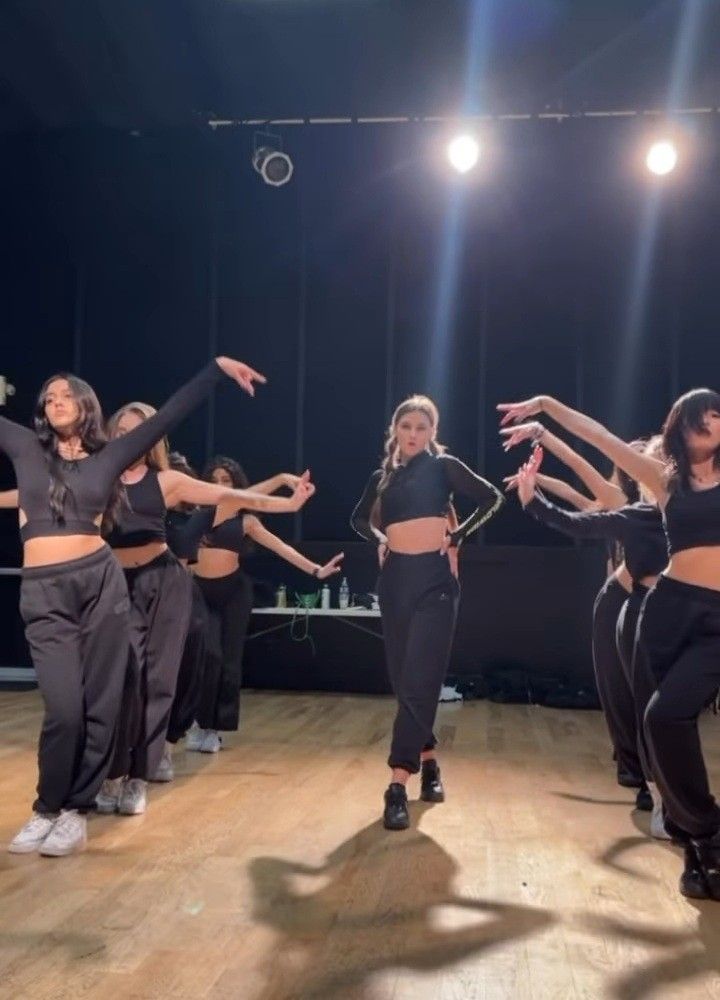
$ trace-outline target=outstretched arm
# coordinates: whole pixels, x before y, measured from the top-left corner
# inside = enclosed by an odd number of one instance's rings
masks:
[[[594,446],[634,479],[644,484],[663,505],[667,497],[665,467],[662,462],[638,452],[611,432],[599,422],[549,396],[538,396],[522,402],[499,404],[497,408],[503,415],[501,423],[504,429],[500,432],[507,438],[510,447],[527,437],[524,426],[514,428],[506,425],[516,424],[540,413],[545,413],[571,433]]]
[[[0,509],[16,509],[19,505],[18,492],[17,488],[12,490],[4,491],[0,492]]]
[[[598,504],[562,480],[544,474],[538,473],[536,479],[539,488],[565,501],[578,510],[585,511],[598,509]],[[505,478],[506,492],[517,490],[518,480],[518,472]]]
[[[272,551],[286,561],[318,579],[323,579],[340,572],[340,565],[345,553],[340,553],[335,556],[327,563],[323,565],[315,563],[303,556],[300,552],[266,529],[256,517],[246,516],[244,520],[244,532],[260,545]]]
[[[166,507],[171,508],[182,502],[200,505],[227,505],[228,511],[235,512],[240,509],[255,510],[270,513],[297,512],[313,494],[315,489],[309,478],[309,473],[305,473],[303,477],[299,477],[291,497],[277,497],[251,491],[231,488],[198,480],[174,470],[167,470],[160,473],[160,482]]]
[[[300,478],[299,476],[288,473],[280,473],[260,482],[252,484],[249,488],[252,492],[270,495],[283,488],[294,490]]]
[[[249,395],[254,395],[254,382],[264,383],[266,378],[243,363],[224,357],[219,357],[210,363],[197,375],[173,394],[155,414],[127,433],[109,442],[104,448],[102,454],[103,459],[112,462],[117,475],[144,455],[163,437],[189,414],[207,397],[224,375],[234,379]]]

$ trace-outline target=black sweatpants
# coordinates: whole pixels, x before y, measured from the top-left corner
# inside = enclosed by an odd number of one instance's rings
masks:
[[[637,728],[634,699],[630,684],[618,651],[616,635],[618,616],[629,594],[615,578],[611,576],[598,593],[593,609],[592,640],[593,661],[597,688],[619,769],[627,772],[636,777],[638,785],[642,782],[642,768],[637,749]]]
[[[407,555],[390,552],[387,556],[379,579],[378,594],[382,617],[387,666],[392,687],[398,703],[388,764],[415,774],[420,768],[420,755],[423,750],[432,750],[436,745],[433,729],[440,693],[449,662],[457,615],[460,591],[458,582],[451,573],[448,558],[438,552]]]
[[[165,552],[145,566],[124,570],[131,602],[130,629],[133,656],[129,663],[117,736],[116,749],[109,776],[113,778],[125,775],[146,780],[154,776],[162,756],[189,619],[191,602],[191,581],[186,570],[170,552]]]
[[[720,686],[720,592],[687,584],[662,576],[646,597],[639,620],[634,670],[646,672],[647,683],[656,687],[645,712],[645,733],[652,771],[670,821],[670,831],[681,838],[710,836],[720,829],[720,808],[711,793],[698,731],[698,715],[711,702]]]
[[[228,731],[237,730],[239,725],[240,697],[242,682],[242,663],[245,640],[253,604],[253,586],[247,575],[239,569],[233,573],[219,578],[196,577],[209,611],[209,625],[201,694],[198,708],[197,721],[201,729]]]
[[[204,663],[206,652],[206,635],[209,624],[209,616],[202,592],[196,580],[192,579],[192,595],[190,619],[177,679],[175,696],[173,702],[167,734],[168,742],[175,744],[184,736],[196,718],[202,690]]]
[[[636,582],[631,593],[627,598],[620,612],[617,624],[617,647],[631,691],[635,714],[635,728],[638,753],[643,777],[646,782],[653,780],[650,767],[649,757],[644,737],[644,716],[647,705],[655,689],[654,683],[648,685],[646,672],[641,670],[636,678],[634,667],[634,653],[638,622],[643,603],[650,588]]]
[[[91,555],[55,565],[23,569],[20,608],[46,713],[39,740],[39,772],[38,795],[33,807],[38,813],[55,813],[63,809],[77,809],[84,812],[94,808],[94,800],[109,769],[128,656],[129,638],[129,606],[127,586],[121,569],[108,546]]]

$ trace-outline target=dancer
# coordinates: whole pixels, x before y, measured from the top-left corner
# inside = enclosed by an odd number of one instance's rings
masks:
[[[670,556],[669,565],[645,599],[640,616],[633,667],[635,676],[643,676],[656,688],[645,713],[645,731],[652,770],[666,809],[668,831],[685,846],[685,868],[680,880],[680,891],[687,896],[720,900],[720,808],[711,793],[698,730],[698,714],[713,699],[720,684],[720,394],[708,389],[695,389],[683,395],[673,405],[663,426],[663,452],[669,465],[645,455],[639,455],[598,422],[545,395],[518,403],[500,404],[503,424],[518,423],[543,412],[573,433],[595,446],[654,493],[663,511]],[[509,428],[509,441],[515,432]]]
[[[410,776],[422,769],[421,798],[426,801],[443,802],[444,792],[435,750],[437,742],[432,732],[439,696],[449,660],[459,600],[459,583],[452,574],[447,554],[449,547],[456,547],[499,509],[503,502],[502,493],[446,451],[437,441],[439,417],[436,405],[426,396],[412,396],[397,407],[387,433],[383,466],[372,474],[350,521],[356,533],[380,546],[382,566],[378,588],[389,675],[398,705],[388,763],[392,771],[391,782],[385,793],[384,826],[395,831],[409,827],[406,785]],[[455,531],[448,532],[447,518],[453,493],[464,494],[479,506]]]
[[[633,581],[625,563],[621,542],[607,539],[608,575],[594,602],[592,620],[592,655],[597,690],[610,737],[616,763],[617,782],[622,787],[637,789],[636,807],[647,812],[653,808],[651,796],[645,782],[639,749],[636,704],[617,642],[618,621],[633,588]],[[638,485],[615,466],[609,481],[605,479],[594,467],[557,436],[539,422],[531,422],[524,427],[522,439],[539,442],[574,471],[595,497],[595,509],[614,510],[639,500]],[[639,450],[645,448],[645,442],[637,441],[630,446]],[[543,483],[552,489],[556,481],[543,477]],[[514,477],[508,477],[509,488],[514,487]],[[567,494],[570,501],[577,503],[573,494]],[[572,489],[564,484],[563,492]]]
[[[124,570],[131,602],[131,633],[134,661],[129,671],[129,687],[119,721],[115,757],[95,805],[100,813],[143,814],[147,804],[147,783],[160,766],[181,657],[187,631],[191,605],[191,584],[186,571],[167,547],[165,523],[168,509],[180,503],[215,504],[225,501],[248,509],[279,513],[298,511],[314,490],[307,475],[299,480],[292,497],[274,497],[200,481],[169,467],[167,444],[161,439],[151,451],[125,470],[121,478],[128,502],[120,509],[107,540]],[[112,440],[124,437],[155,415],[154,407],[135,401],[117,410],[107,426]]]
[[[39,849],[44,855],[61,856],[82,848],[86,841],[86,817],[108,769],[127,660],[129,600],[123,572],[100,536],[100,521],[118,499],[118,476],[208,395],[224,373],[234,379],[249,393],[265,378],[244,363],[219,357],[176,393],[154,417],[124,437],[107,443],[100,406],[92,387],[73,375],[54,375],[45,382],[38,397],[33,431],[0,416],[0,448],[13,462],[19,495],[19,521],[24,550],[20,610],[46,711],[39,743],[39,786],[32,816],[9,845],[12,852],[24,854]]]
[[[214,754],[222,748],[221,732],[238,731],[239,723],[243,649],[252,608],[253,591],[251,581],[244,571],[243,563],[252,541],[269,549],[291,564],[319,580],[338,573],[343,556],[341,552],[323,565],[316,564],[266,529],[258,518],[237,509],[237,504],[223,503],[214,512],[211,530],[203,538],[194,572],[210,613],[210,626],[196,726],[189,731],[185,748]],[[240,465],[232,459],[219,456],[210,462],[203,474],[204,479],[227,488],[246,489],[248,480]],[[278,488],[293,481],[281,474],[259,485],[265,488]]]
[[[623,691],[616,687],[616,693],[626,692],[629,699],[628,712],[633,711],[636,719],[635,734],[637,754],[641,764],[644,778],[636,803],[642,809],[648,796],[653,803],[650,834],[660,839],[667,839],[663,821],[661,800],[655,789],[642,738],[642,721],[650,691],[640,702],[636,702],[632,671],[632,653],[638,616],[644,597],[668,562],[667,542],[657,501],[644,490],[641,501],[612,511],[568,512],[551,503],[537,491],[538,470],[543,450],[536,443],[531,460],[518,471],[518,495],[523,508],[543,523],[574,538],[593,538],[619,543],[624,553],[626,567],[633,581],[632,590],[624,603],[617,620],[617,649],[626,677]],[[654,438],[648,443],[646,454],[659,455],[660,438]]]

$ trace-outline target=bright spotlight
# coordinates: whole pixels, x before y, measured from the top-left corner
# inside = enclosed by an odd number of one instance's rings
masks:
[[[470,135],[460,135],[453,139],[449,144],[447,150],[448,159],[453,167],[460,173],[466,173],[477,165],[480,155],[480,146],[476,139]]]
[[[646,161],[647,168],[653,173],[660,176],[670,173],[675,167],[677,163],[678,157],[677,149],[673,143],[669,141],[660,141],[653,144],[650,148],[647,154]]]

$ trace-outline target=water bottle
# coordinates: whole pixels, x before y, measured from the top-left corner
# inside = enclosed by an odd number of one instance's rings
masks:
[[[339,591],[339,607],[342,611],[348,609],[350,601],[350,593],[347,579],[343,576]]]
[[[321,609],[329,609],[331,605],[331,597],[330,588],[326,582],[321,589]]]
[[[276,592],[276,608],[287,608],[287,595],[286,586],[282,583],[278,588]]]

